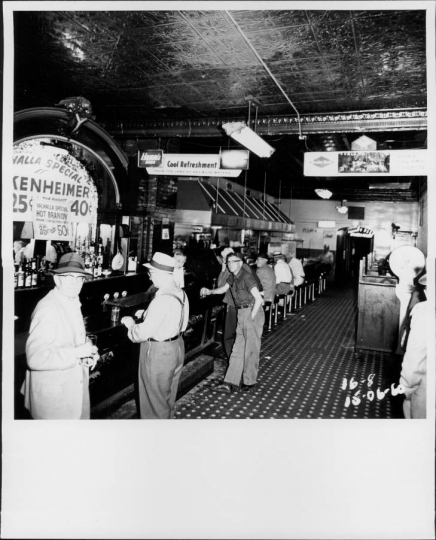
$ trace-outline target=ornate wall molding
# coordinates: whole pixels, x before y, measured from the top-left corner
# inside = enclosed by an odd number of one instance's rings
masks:
[[[357,132],[427,130],[427,110],[423,108],[415,109],[364,111],[320,115],[318,114],[300,116],[302,134]],[[222,124],[229,121],[245,120],[241,118],[233,118],[217,119],[209,118],[207,119],[163,121],[156,121],[137,124],[120,124],[106,125],[106,130],[115,138],[132,137],[215,137],[223,136]],[[296,116],[269,116],[250,121],[250,126],[260,135],[274,135],[299,134],[298,120]]]

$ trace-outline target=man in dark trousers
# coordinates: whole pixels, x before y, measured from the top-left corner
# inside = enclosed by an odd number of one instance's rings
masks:
[[[242,391],[250,391],[256,384],[259,365],[261,338],[264,322],[264,312],[262,306],[263,300],[259,290],[258,282],[250,269],[243,268],[243,259],[241,253],[232,253],[227,256],[227,264],[231,274],[224,285],[212,290],[205,288],[201,290],[202,297],[214,294],[223,294],[230,290],[237,310],[237,319],[236,338],[223,384],[216,388],[219,392],[231,393],[239,389],[242,376]]]
[[[176,285],[173,278],[175,259],[163,253],[156,252],[153,256],[151,262],[144,265],[149,269],[151,279],[157,290],[156,295],[145,312],[137,311],[136,316],[142,316],[142,321],[136,324],[132,317],[123,317],[121,321],[128,329],[128,336],[132,341],[141,343],[139,365],[139,375],[138,379],[140,414],[140,419],[162,419],[173,418],[174,407],[180,378],[184,361],[185,349],[182,335],[187,326],[189,317],[189,305],[185,292]]]
[[[227,358],[227,362],[229,361],[234,343],[236,338],[237,312],[230,290],[228,290],[224,296],[223,301],[226,305],[226,310],[223,329],[223,346],[225,354]],[[222,269],[218,277],[217,284],[218,287],[225,285],[230,274],[227,265],[227,256],[235,251],[231,248],[227,247],[222,250],[220,257],[222,261]]]

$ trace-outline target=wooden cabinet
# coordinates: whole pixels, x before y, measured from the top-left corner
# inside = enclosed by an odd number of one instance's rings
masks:
[[[379,276],[377,272],[372,271],[364,272],[361,267],[358,296],[358,317],[356,343],[355,348],[389,352],[394,352],[397,346],[399,325],[400,302],[396,295],[396,286],[398,282],[396,278],[391,276]]]

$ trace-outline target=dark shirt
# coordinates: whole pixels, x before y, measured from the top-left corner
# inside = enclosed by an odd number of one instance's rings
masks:
[[[235,303],[237,307],[243,305],[254,303],[254,298],[250,291],[254,287],[258,288],[256,279],[251,271],[242,267],[239,273],[235,276],[234,274],[230,274],[227,280],[227,282],[230,286]]]

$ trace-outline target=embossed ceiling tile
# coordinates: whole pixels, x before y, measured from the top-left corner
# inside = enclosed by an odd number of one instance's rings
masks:
[[[182,12],[182,16],[189,22],[201,36],[208,38],[226,35],[230,32],[234,34],[234,25],[224,11],[204,11],[200,10],[198,11],[192,11]]]
[[[230,70],[226,68],[208,68],[210,69],[198,70],[186,70],[180,75],[183,80],[187,82],[194,81],[205,81],[205,82],[225,80],[228,82],[233,82],[238,80],[237,72]]]
[[[208,44],[215,53],[221,56],[226,56],[230,54],[236,56],[243,55],[243,57],[249,57],[253,59],[252,64],[255,59],[257,61],[253,63],[258,63],[257,58],[243,38],[238,34],[229,35],[226,39],[215,39],[215,38],[208,40]]]
[[[248,11],[232,10],[231,13],[234,18],[243,31],[248,36],[254,32],[267,31],[276,28],[281,28],[292,27],[308,23],[305,10],[258,10]]]
[[[340,24],[336,23],[325,24],[317,23],[313,28],[317,44],[320,54],[324,55],[349,53],[355,51],[353,36],[353,31],[351,23],[349,20],[342,20]]]
[[[299,74],[292,74],[286,75],[278,75],[277,79],[286,92],[291,96],[296,93],[304,92],[307,88],[307,83],[308,77],[305,77]]]
[[[199,40],[197,33],[183,20],[181,20],[174,24],[160,25],[141,28],[131,29],[127,32],[127,36],[135,41],[138,45],[150,47],[161,45],[175,44],[181,42],[187,42]]]
[[[83,26],[74,20],[74,12],[66,14],[56,12],[49,14],[53,17],[45,19],[44,24],[45,29],[43,35],[43,41],[48,42],[53,42],[61,46],[64,46],[69,48],[78,47],[84,50],[93,43],[98,42],[102,43],[115,44],[120,33],[97,25],[98,30],[93,28],[89,29]]]
[[[326,69],[326,65],[324,59],[320,57],[316,58],[295,58],[295,62],[296,70],[301,73],[314,72],[323,71]]]
[[[65,24],[65,20],[71,19],[75,24],[75,30],[81,38],[91,43],[95,41],[116,41],[123,30],[122,26],[113,23],[108,16],[108,12],[92,11],[69,11],[66,15],[62,24]]]
[[[168,59],[176,59],[180,58],[184,63],[189,63],[190,59],[195,58],[195,56],[211,54],[210,48],[200,39],[197,39],[189,41],[169,42],[165,44],[147,46],[148,51],[157,57],[162,59],[166,64]]]
[[[150,27],[156,25],[164,25],[178,22],[180,19],[180,15],[178,11],[157,11],[139,10],[137,11],[115,11],[105,12],[107,17],[115,23],[121,25],[126,29],[133,29],[143,27]]]
[[[309,22],[316,25],[321,24],[329,24],[342,25],[346,21],[350,20],[350,12],[348,9],[343,11],[335,10],[318,11],[312,10],[306,11]]]

